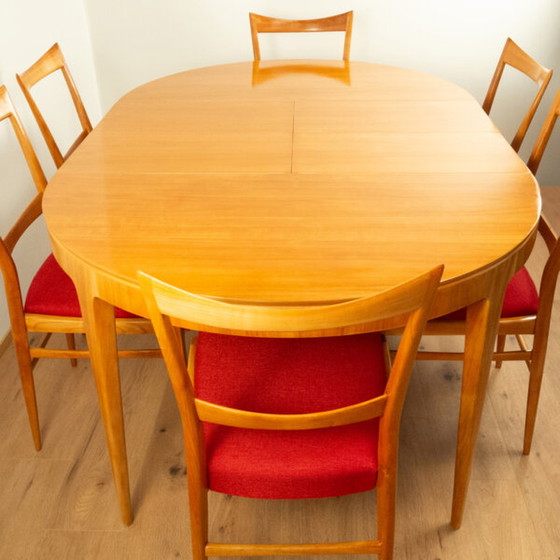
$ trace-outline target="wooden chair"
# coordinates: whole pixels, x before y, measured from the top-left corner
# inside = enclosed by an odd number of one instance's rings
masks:
[[[50,49],[37,60],[34,64],[21,74],[15,75],[36,120],[57,168],[71,155],[92,129],[91,123],[58,43],[55,43]],[[31,93],[31,88],[39,82],[57,70],[61,71],[73,101],[81,126],[81,131],[66,153],[62,153],[34,98]]]
[[[511,143],[512,148],[517,152],[520,148],[530,124],[538,108],[547,87],[551,79],[553,71],[544,67],[532,58],[517,45],[512,39],[508,38],[506,42],[498,63],[482,106],[483,110],[488,114],[490,113],[503,72],[506,65],[513,67],[527,76],[537,84],[538,90]]]
[[[5,86],[0,86],[0,122],[5,120],[10,122],[21,147],[38,192],[10,230],[0,241],[0,268],[3,277],[14,343],[17,355],[20,375],[34,443],[37,450],[41,450],[41,439],[33,375],[33,368],[38,358],[44,357],[57,358],[70,358],[75,366],[75,359],[88,357],[88,350],[77,350],[74,343],[73,333],[84,333],[85,329],[75,289],[70,277],[61,269],[52,254],[46,259],[34,277],[24,300],[15,263],[12,257],[13,250],[26,231],[42,213],[41,202],[47,182],[28,137],[16,112]],[[132,334],[154,333],[150,321],[131,314],[123,310],[115,309],[117,332]],[[161,356],[159,349],[138,349],[118,352],[120,357],[154,357]],[[45,347],[52,333],[65,333],[68,347],[64,349]],[[38,347],[30,346],[28,332],[47,333]]]
[[[507,288],[499,326],[496,352],[493,356],[497,367],[501,367],[502,361],[523,360],[530,370],[524,435],[523,454],[529,454],[531,449],[543,373],[544,369],[554,295],[560,268],[560,241],[545,217],[541,216],[538,225],[538,231],[547,246],[549,255],[543,270],[538,291],[526,268],[522,269],[514,275]],[[532,173],[536,173],[560,111],[560,89],[553,102],[528,161],[528,166]],[[460,311],[429,322],[426,327],[425,334],[434,335],[463,335],[465,331],[465,311]],[[456,352],[430,352],[420,351],[417,359],[438,360],[463,360],[463,354]],[[505,347],[507,335],[513,335],[518,344],[518,349],[506,351]],[[532,349],[528,348],[523,335],[533,335]]]
[[[288,33],[311,32],[345,32],[345,38],[343,56],[343,61],[349,61],[352,32],[353,12],[349,11],[338,15],[318,19],[298,20],[291,20],[274,18],[252,13],[249,14],[253,49],[254,53],[254,60],[257,61],[261,59],[258,36],[259,33]]]
[[[182,420],[187,467],[193,560],[216,556],[367,553],[378,554],[384,560],[392,559],[394,534],[397,463],[400,417],[416,350],[443,267],[439,267],[386,293],[332,305],[288,306],[260,306],[255,304],[227,303],[191,294],[139,273],[139,279],[164,356]],[[302,544],[229,544],[208,542],[208,490],[239,496],[269,499],[292,499],[336,496],[369,490],[377,486],[378,539],[354,542]],[[388,376],[381,330],[392,324],[405,325],[402,343]],[[187,365],[181,342],[181,328],[201,331],[191,343]]]

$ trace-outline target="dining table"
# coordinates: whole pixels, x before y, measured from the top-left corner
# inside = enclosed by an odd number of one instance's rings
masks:
[[[133,521],[114,321],[114,306],[147,317],[147,310],[137,280],[138,270],[188,291],[217,299],[272,305],[344,301],[387,290],[441,263],[446,266],[430,316],[434,318],[467,307],[465,350],[459,406],[451,523],[456,529],[461,525],[504,291],[509,280],[526,261],[534,244],[541,203],[536,180],[471,94],[452,82],[423,72],[375,63],[320,60],[276,60],[225,64],[184,71],[143,84],[120,98],[51,180],[44,195],[43,210],[55,257],[74,281],[85,321],[93,371],[123,523]]]

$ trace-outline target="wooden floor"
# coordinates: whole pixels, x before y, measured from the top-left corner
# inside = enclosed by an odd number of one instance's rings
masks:
[[[136,519],[132,527],[124,528],[120,521],[89,362],[83,361],[74,369],[66,361],[41,361],[36,370],[44,446],[40,454],[34,451],[24,409],[12,347],[0,359],[0,559],[147,560],[190,558],[186,482],[180,427],[173,398],[162,362],[129,360],[121,365],[133,505]],[[532,454],[525,458],[521,453],[527,372],[523,364],[508,363],[492,372],[462,529],[454,532],[449,525],[458,403],[461,379],[459,364],[422,362],[416,366],[403,417],[395,559],[400,560],[554,560],[560,559],[560,390],[560,341],[559,300],[556,305],[546,370]],[[374,537],[374,493],[322,500],[266,502],[212,494],[211,509],[211,535],[213,539],[266,540],[339,539]],[[560,191],[547,193],[547,215],[560,227]],[[529,266],[534,268],[543,254],[540,246]],[[430,340],[426,344],[443,345],[443,340]]]

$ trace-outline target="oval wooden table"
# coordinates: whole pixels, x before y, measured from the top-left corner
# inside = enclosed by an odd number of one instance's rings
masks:
[[[95,378],[123,520],[132,523],[123,419],[112,310],[115,305],[145,316],[145,307],[135,278],[139,270],[196,293],[232,300],[299,303],[343,300],[386,289],[443,262],[444,277],[432,315],[436,316],[469,305],[453,499],[452,526],[461,524],[500,308],[507,281],[526,260],[534,242],[541,201],[534,178],[469,93],[455,85],[432,76],[403,69],[372,64],[319,61],[279,61],[267,63],[242,63],[199,69],[156,80],[130,92],[117,103],[49,183],[44,200],[44,213],[57,259],[75,281],[87,326]]]

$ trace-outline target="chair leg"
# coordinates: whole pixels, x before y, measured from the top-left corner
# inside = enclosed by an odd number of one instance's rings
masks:
[[[207,560],[205,548],[208,541],[208,490],[195,482],[189,481],[189,505],[191,534],[192,560]]]
[[[75,339],[74,334],[72,333],[68,333],[64,336],[66,336],[67,346],[69,350],[76,350]],[[70,359],[71,364],[72,368],[77,366],[77,361],[74,357]]]
[[[536,419],[544,369],[544,362],[546,347],[537,352],[533,348],[533,358],[531,362],[530,369],[526,414],[524,435],[523,454],[528,455],[531,449]]]
[[[34,444],[36,450],[40,451],[42,446],[35,387],[33,376],[31,359],[28,347],[15,341],[15,346],[18,362],[23,394],[26,407]]]
[[[381,550],[378,556],[379,560],[393,560],[394,550],[395,517],[396,487],[396,480],[391,480],[390,475],[383,473],[381,468],[378,473],[377,494],[377,538],[381,544]]]
[[[504,352],[505,348],[506,339],[506,335],[498,335],[497,338],[497,343],[496,352],[500,353]],[[501,368],[502,362],[502,360],[496,360],[495,363],[495,367],[497,368]]]

